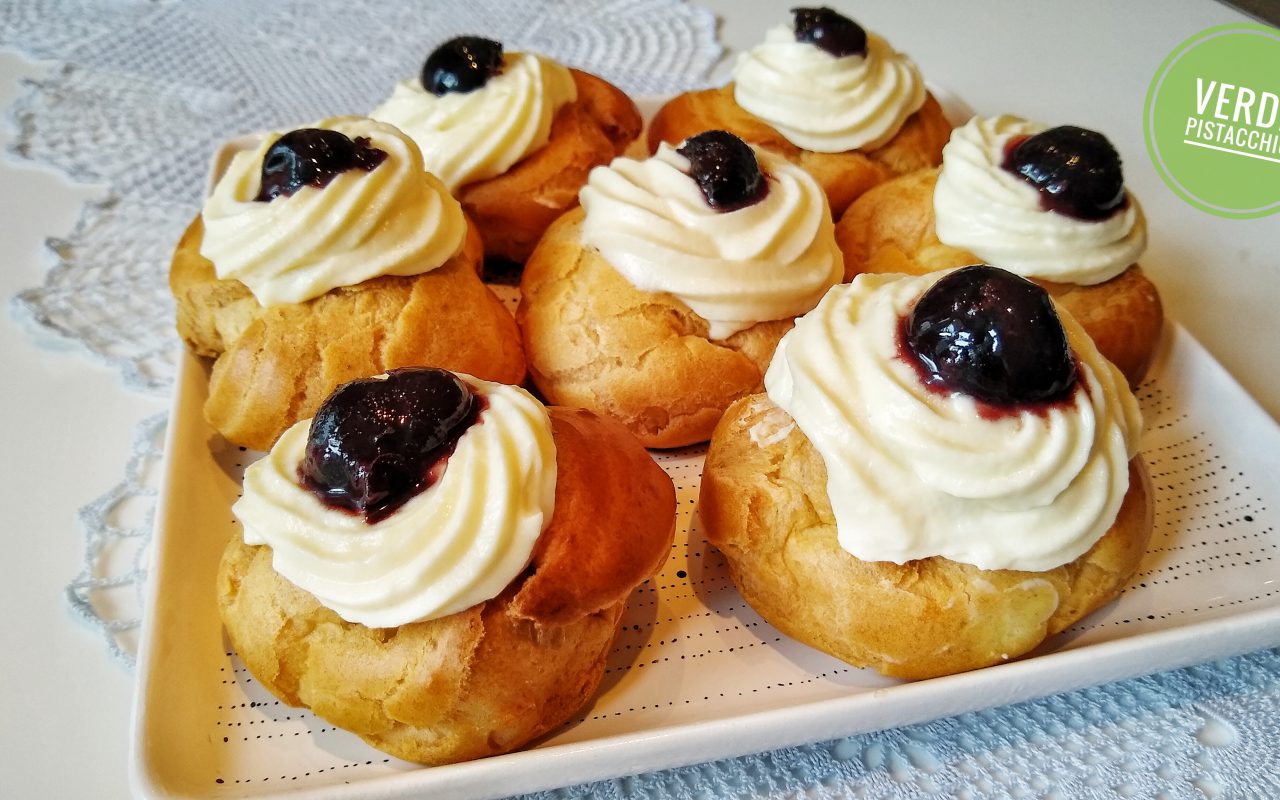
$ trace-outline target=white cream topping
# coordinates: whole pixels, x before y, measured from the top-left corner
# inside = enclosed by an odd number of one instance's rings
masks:
[[[1022,178],[1002,168],[1007,144],[1012,137],[1035,135],[1047,127],[1007,115],[990,118],[975,117],[954,131],[943,151],[943,161],[934,194],[936,236],[945,244],[967,250],[986,261],[1026,277],[1086,285],[1096,284],[1116,276],[1138,260],[1147,243],[1146,223],[1141,207],[1131,192],[1123,209],[1100,221],[1085,221],[1041,208],[1039,191]]]
[[[503,174],[514,164],[547,144],[555,115],[562,106],[577,99],[577,87],[568,68],[537,54],[516,52],[504,54],[502,70],[479,89],[467,93],[451,92],[439,97],[425,90],[418,79],[401,81],[389,98],[369,115],[400,128],[420,146],[426,169],[439,177],[452,192],[469,183]]]
[[[928,287],[948,271],[917,277],[889,274],[862,274],[850,284],[835,287],[781,341],[764,381],[769,398],[790,414],[821,455],[829,472],[827,486],[841,547],[862,560],[896,562],[938,556],[988,569],[1046,570],[1073,560],[1091,547],[1112,525],[1128,487],[1128,463],[1136,453],[1142,423],[1137,403],[1120,372],[1100,355],[1090,339],[1065,311],[1058,311],[1078,362],[1078,384],[1069,397],[1036,410],[985,415],[973,397],[927,388],[899,348],[899,322]]]
[[[521,388],[461,376],[489,405],[459,440],[440,479],[385,518],[371,525],[358,515],[328,507],[299,483],[298,468],[304,458],[310,419],[290,427],[266,456],[245,471],[243,494],[232,509],[243,525],[245,543],[271,545],[275,570],[346,620],[381,629],[446,616],[497,596],[527,565],[535,544],[553,513],[557,473],[555,448],[547,409]]]
[[[768,191],[760,201],[735,211],[719,212],[710,206],[690,173],[690,161],[665,142],[654,156],[644,160],[617,157],[609,166],[594,168],[579,195],[586,214],[581,231],[584,244],[598,249],[604,258],[632,284],[643,291],[671,293],[710,323],[710,339],[721,340],[760,321],[789,318],[812,308],[828,287],[843,277],[843,258],[835,242],[833,224],[824,192],[808,173],[765,150],[754,149]]]
[[[258,202],[263,158],[280,134],[267,135],[257,148],[237,153],[204,206],[201,254],[212,262],[219,278],[241,280],[263,306],[303,302],[337,287],[354,285],[381,275],[409,276],[428,272],[441,266],[461,249],[468,226],[460,206],[435,177],[424,172],[420,152],[410,139],[392,126],[359,117],[337,117],[309,126],[336,130],[353,139],[363,137],[388,155],[373,170],[353,169],[338,174],[325,187],[303,186],[291,195]]]
[[[807,150],[830,153],[881,147],[896,135],[908,118],[923,105],[927,94],[923,79],[912,60],[894,50],[882,37],[867,31],[867,55],[834,56],[811,43],[796,41],[794,27],[783,24],[769,30],[762,44],[740,55],[733,72],[735,101],[743,108],[776,128],[788,141]]]

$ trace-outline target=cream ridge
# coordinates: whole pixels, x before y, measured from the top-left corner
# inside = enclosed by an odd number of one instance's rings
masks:
[[[988,263],[997,264],[1024,277],[1084,285],[1098,284],[1115,276],[1137,261],[1147,245],[1147,229],[1143,211],[1132,193],[1127,193],[1127,203],[1116,213],[1099,221],[1085,221],[1041,208],[1039,191],[1020,177],[1002,168],[1006,146],[1013,137],[1035,135],[1047,127],[1008,115],[987,118],[975,117],[954,131],[943,151],[943,160],[933,197],[936,233],[942,243],[969,251]]]
[[[411,140],[392,126],[359,117],[335,117],[310,126],[338,131],[351,138],[364,137],[387,157],[371,171],[356,169],[340,173],[322,188],[303,186],[291,195],[258,202],[263,158],[280,134],[267,135],[256,148],[237,153],[202,209],[204,235],[200,253],[212,262],[219,279],[237,279],[247,286],[262,306],[304,302],[338,287],[354,285],[379,276],[412,276],[438,268],[461,250],[468,225],[460,206],[437,179],[423,171],[421,155]]]
[[[1136,454],[1142,424],[1137,402],[1119,371],[1102,357],[1077,322],[1060,309],[1059,314],[1078,365],[1078,384],[1067,399],[1040,408],[986,415],[971,396],[928,388],[899,348],[900,322],[918,298],[948,270],[921,276],[862,274],[850,284],[837,286],[782,339],[764,380],[768,397],[791,416],[823,458],[828,472],[827,488],[842,548],[861,560],[902,562],[937,556],[987,569],[1046,570],[1070,562],[1085,552],[1111,527],[1128,488],[1128,463]]]
[[[535,544],[553,514],[557,473],[555,445],[546,408],[523,389],[459,375],[488,404],[477,421],[462,434],[439,480],[382,520],[369,525],[362,516],[327,506],[299,483],[298,470],[304,456],[310,419],[288,428],[268,454],[245,470],[243,496],[233,506],[248,545],[270,545],[275,570],[346,620],[379,629],[446,616],[497,596],[527,566]]]
[[[505,173],[514,164],[547,144],[555,115],[561,107],[577,98],[577,88],[569,69],[545,57],[531,53],[505,53],[501,71],[479,89],[469,92],[451,92],[439,97],[425,90],[417,79],[401,81],[389,98],[370,113],[370,117],[395,125],[411,137],[422,151],[425,168],[440,178],[452,193],[464,185]]]
[[[709,323],[711,340],[720,340],[762,321],[790,318],[811,309],[827,289],[843,276],[843,259],[834,239],[834,228],[824,192],[808,173],[765,150],[753,148],[768,188],[762,200],[734,211],[720,212],[710,206],[690,173],[690,161],[665,142],[654,156],[644,160],[617,157],[608,167],[595,167],[579,196],[586,213],[581,231],[584,245],[597,248],[605,259],[632,284],[643,291],[671,293]]]
[[[763,42],[740,56],[733,71],[735,101],[744,109],[770,124],[792,143],[810,151],[830,153],[881,147],[896,135],[908,118],[923,105],[927,93],[922,76],[910,59],[894,50],[882,37],[867,31],[867,55],[833,56],[813,44],[796,41],[793,26],[783,24],[768,30]]]

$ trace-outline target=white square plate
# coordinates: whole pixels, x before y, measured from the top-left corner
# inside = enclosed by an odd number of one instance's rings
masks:
[[[147,797],[406,797],[494,797],[693,763],[928,720],[1280,644],[1280,589],[1274,560],[1280,543],[1280,429],[1185,331],[1170,324],[1159,359],[1139,393],[1147,425],[1142,446],[1155,486],[1155,533],[1142,567],[1121,597],[1020,661],[949,677],[906,684],[853,668],[784,637],[741,602],[719,554],[704,541],[695,512],[703,448],[654,454],[678,486],[677,540],[662,573],[635,592],[598,695],[574,720],[522,752],[452,766],[426,768],[389,758],[306,711],[284,706],[255,682],[226,644],[216,608],[214,576],[224,544],[240,530],[231,513],[244,466],[256,456],[225,443],[203,420],[201,409],[207,389],[207,365],[189,354],[182,360],[170,423],[134,712],[132,778],[136,791]]]
[[[193,356],[183,360],[170,428],[135,712],[134,782],[141,794],[154,797],[266,796],[301,791],[303,797],[362,796],[491,797],[691,763],[933,719],[1280,644],[1280,586],[1275,578],[1280,498],[1280,430],[1189,335],[1173,325],[1153,373],[1139,393],[1148,427],[1142,445],[1155,485],[1155,533],[1140,571],[1120,598],[1022,660],[965,674],[907,684],[855,669],[786,638],[746,607],[730,584],[722,558],[704,541],[694,512],[703,452],[700,447],[655,455],[677,484],[679,522],[676,543],[662,574],[636,591],[599,694],[578,718],[524,752],[452,766],[424,768],[391,759],[307,712],[283,706],[253,680],[224,641],[215,603],[214,576],[222,548],[239,527],[228,509],[238,495],[241,471],[254,455],[224,443],[202,420],[207,368]]]

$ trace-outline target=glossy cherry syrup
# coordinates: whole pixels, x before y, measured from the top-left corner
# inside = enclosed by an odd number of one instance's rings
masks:
[[[793,9],[795,36],[798,42],[813,44],[833,56],[840,57],[855,55],[865,56],[867,52],[867,33],[859,24],[828,7],[809,8],[799,7]]]
[[[439,97],[452,92],[467,93],[483,87],[489,79],[500,72],[503,61],[503,45],[497,41],[475,36],[460,36],[443,43],[429,55],[423,66],[420,80],[425,90]]]
[[[350,138],[338,131],[324,129],[306,128],[287,132],[274,142],[265,154],[261,171],[260,191],[254,200],[268,202],[282,196],[291,196],[304,186],[324,188],[338,175],[351,170],[371,171],[385,160],[387,153],[375,147],[364,137]]]
[[[717,211],[726,212],[737,210],[759,202],[767,193],[768,187],[753,150],[739,138],[725,131],[713,130],[690,137],[676,150],[691,162],[690,175],[697,183],[708,204]]]
[[[452,372],[433,368],[408,368],[391,371],[385,379],[360,379],[342,385],[321,405],[310,425],[304,460],[299,468],[301,483],[329,506],[361,514],[371,523],[387,516],[439,478],[441,464],[451,454],[459,438],[477,420],[485,402]]]
[[[1074,126],[1059,126],[1028,137],[1018,137],[1008,142],[1002,168],[1022,178],[1040,191],[1041,206],[1045,209],[1086,221],[1097,221],[1108,217],[1124,206],[1126,197],[1120,157],[1110,142],[1100,133]]]
[[[985,264],[958,269],[939,280],[922,295],[904,321],[902,336],[904,348],[921,370],[926,382],[942,390],[962,392],[991,405],[1003,407],[1029,403],[1044,403],[1066,398],[1076,384],[1077,369],[1064,329],[1048,294],[1042,287],[1012,273]]]

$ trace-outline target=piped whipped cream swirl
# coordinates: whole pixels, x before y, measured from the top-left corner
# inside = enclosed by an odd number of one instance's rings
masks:
[[[359,117],[337,117],[312,126],[339,131],[350,138],[365,137],[388,156],[372,171],[356,169],[340,173],[322,188],[304,186],[291,195],[257,202],[264,156],[279,135],[267,135],[257,147],[236,154],[202,210],[204,235],[200,253],[212,262],[219,278],[241,280],[263,306],[307,301],[337,287],[354,285],[383,275],[412,276],[436,269],[461,250],[468,225],[460,206],[437,179],[424,172],[420,152],[410,139],[392,126]]]
[[[830,153],[881,147],[896,135],[908,118],[923,105],[927,94],[923,79],[912,60],[894,50],[882,37],[867,31],[867,55],[834,56],[810,43],[797,41],[793,27],[785,24],[769,29],[763,42],[740,56],[733,71],[735,101],[744,109],[775,127],[789,142],[807,150]]]
[[[549,59],[533,53],[512,52],[504,55],[502,70],[479,89],[469,92],[451,92],[439,97],[425,90],[417,79],[401,81],[388,99],[369,115],[400,128],[419,145],[426,169],[439,177],[453,193],[461,186],[504,173],[514,164],[549,143],[553,119],[561,107],[577,98],[577,88],[569,69]]]
[[[917,300],[946,270],[920,277],[869,273],[834,289],[782,339],[764,381],[769,398],[792,417],[823,458],[828,472],[827,486],[841,547],[862,560],[896,562],[938,556],[988,569],[1046,570],[1071,561],[1087,551],[1112,525],[1128,488],[1128,463],[1136,453],[1142,424],[1137,402],[1119,371],[1102,357],[1079,325],[1063,311],[1060,315],[1078,365],[1078,385],[1065,400],[1016,411],[987,414],[971,396],[928,388],[900,349],[900,322]]]
[[[1002,168],[1008,144],[1012,138],[1040,133],[1046,126],[1006,115],[989,118],[975,117],[954,131],[943,151],[943,161],[933,197],[937,238],[945,244],[970,251],[985,261],[1026,277],[1091,286],[1114,277],[1136,262],[1147,245],[1147,229],[1143,211],[1131,191],[1124,206],[1104,220],[1088,221],[1043,209],[1038,190],[1020,177]]]
[[[760,201],[728,213],[712,209],[690,173],[690,161],[665,142],[654,156],[644,160],[617,157],[609,166],[594,168],[579,196],[586,213],[582,228],[583,243],[598,249],[604,258],[639,290],[671,293],[709,323],[711,340],[722,340],[761,321],[789,318],[812,308],[825,291],[843,277],[843,260],[834,238],[834,228],[824,192],[808,173],[767,151],[753,148],[768,190]]]
[[[268,454],[245,470],[243,495],[232,509],[243,525],[246,544],[272,546],[274,569],[346,620],[378,629],[443,617],[497,596],[527,566],[536,541],[553,514],[557,472],[550,420],[545,407],[521,388],[461,376],[488,403],[477,421],[460,437],[440,479],[387,517],[370,525],[359,515],[328,507],[299,483],[298,468],[304,458],[310,420],[301,421],[287,430]]]

